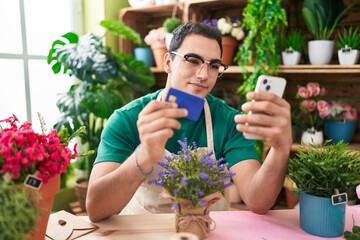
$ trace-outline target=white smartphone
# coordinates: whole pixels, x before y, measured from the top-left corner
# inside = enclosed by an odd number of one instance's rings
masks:
[[[273,93],[280,97],[282,97],[286,86],[286,81],[284,78],[272,76],[262,75],[258,77],[258,78],[255,90],[255,92],[259,92],[264,91]],[[245,138],[259,140],[264,139],[260,136],[255,134],[247,133],[244,132],[243,134]],[[252,113],[250,110],[248,114],[264,114],[262,113]]]

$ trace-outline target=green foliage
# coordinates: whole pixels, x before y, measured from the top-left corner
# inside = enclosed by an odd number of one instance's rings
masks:
[[[245,95],[248,91],[253,91],[256,85],[257,78],[261,75],[276,75],[278,67],[280,63],[280,53],[279,33],[284,26],[287,26],[286,11],[281,6],[281,0],[249,0],[243,11],[243,23],[242,27],[248,30],[248,33],[237,53],[234,60],[242,67],[244,82],[238,89],[238,93]],[[254,69],[250,74],[248,71],[247,66],[253,65]]]
[[[354,215],[353,217],[352,215],[353,220],[353,224],[352,231],[346,231],[344,232],[344,236],[346,240],[360,240],[360,226],[355,225]]]
[[[100,25],[117,36],[128,39],[135,43],[136,45],[140,46],[144,46],[145,44],[139,33],[135,31],[135,30],[128,26],[124,23],[113,19],[108,19],[110,20],[104,20],[100,22]]]
[[[163,24],[164,29],[165,27],[166,32],[171,33],[172,33],[174,29],[175,29],[179,26],[180,26],[182,22],[181,21],[179,18],[175,17],[168,17],[170,18],[166,18]]]
[[[354,29],[352,25],[350,28],[344,28],[340,31],[338,33],[336,40],[336,45],[338,49],[349,48],[356,50],[357,49],[360,47],[360,29],[358,26],[355,28]]]
[[[36,206],[37,199],[39,198],[38,191],[34,191],[28,188],[23,185],[16,186],[7,184],[4,180],[0,180],[0,240],[17,239],[26,239],[27,236],[36,225],[37,223],[39,210]]]
[[[299,29],[291,29],[287,37],[285,38],[284,45],[285,50],[288,51],[294,50],[295,51],[302,52],[304,48],[306,41],[306,39],[304,33]]]
[[[326,40],[330,39],[335,29],[341,21],[345,18],[348,11],[356,4],[357,4],[358,0],[352,1],[346,8],[342,0],[335,0],[331,1],[325,0],[304,0],[302,10],[302,14],[307,27],[309,31],[314,37],[317,40]]]
[[[354,186],[360,184],[359,172],[360,174],[360,153],[347,148],[348,144],[346,144],[341,141],[336,144],[331,144],[331,141],[327,141],[323,144],[306,146],[302,145],[294,157],[289,160],[288,167],[288,176],[297,184],[297,191],[302,191],[315,196],[324,197],[329,197],[335,193],[335,189],[338,189],[340,193],[347,192],[351,189],[354,189]]]
[[[89,143],[89,149],[96,151],[98,145],[100,141],[100,136],[106,122],[110,115],[116,110],[135,98],[135,94],[147,93],[155,82],[155,78],[149,67],[142,62],[135,59],[133,55],[126,55],[123,53],[114,54],[110,48],[104,45],[102,40],[104,36],[100,37],[91,33],[80,37],[75,33],[69,32],[54,41],[48,55],[48,63],[52,68],[54,74],[62,73],[75,76],[79,81],[73,84],[67,92],[59,95],[57,106],[62,114],[58,121],[53,128],[59,129],[67,128],[70,135],[84,125],[87,131],[79,136],[83,144]],[[126,37],[138,44],[142,41],[140,37],[135,31],[128,27],[124,23],[114,20],[107,20],[99,23],[111,33],[117,36]],[[97,154],[87,156],[89,161],[89,168]]]

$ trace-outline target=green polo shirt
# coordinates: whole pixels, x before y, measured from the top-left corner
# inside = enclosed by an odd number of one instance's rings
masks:
[[[158,95],[162,90],[158,90],[135,100],[115,111],[108,120],[102,134],[95,163],[109,161],[122,163],[132,154],[135,149],[140,143],[139,135],[136,123],[140,112],[150,101],[156,99]],[[254,147],[255,141],[245,139],[242,133],[236,130],[236,125],[234,121],[234,116],[241,112],[227,105],[224,101],[209,94],[206,98],[210,109],[213,127],[213,134],[214,146],[217,159],[222,158],[228,163],[229,168],[240,161],[248,159],[259,159]],[[181,129],[174,131],[173,137],[168,140],[166,144],[166,148],[169,152],[176,153],[180,150],[181,146],[178,144],[178,140],[182,140],[186,137],[190,145],[194,140],[198,147],[207,147],[205,116],[203,111],[196,122],[184,118],[180,119],[181,125]]]

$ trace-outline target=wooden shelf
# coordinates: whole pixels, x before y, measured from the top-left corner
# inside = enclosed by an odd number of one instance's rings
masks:
[[[335,64],[331,65],[299,65],[289,66],[281,65],[278,72],[280,73],[297,74],[314,74],[318,73],[337,74],[348,74],[359,73],[360,75],[360,64],[354,65],[338,65]],[[224,74],[238,74],[243,72],[241,67],[239,66],[229,66],[229,67],[225,72]],[[164,70],[157,68],[153,67],[155,68],[151,68],[152,72],[157,73],[164,73]],[[250,66],[246,68],[249,72],[253,72],[253,67]]]

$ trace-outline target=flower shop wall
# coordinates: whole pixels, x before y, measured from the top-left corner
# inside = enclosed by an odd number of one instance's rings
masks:
[[[299,65],[293,66],[281,65],[277,74],[287,79],[287,87],[284,96],[294,106],[298,103],[294,98],[296,94],[298,85],[305,85],[309,82],[317,82],[328,90],[326,96],[327,100],[345,101],[355,107],[360,113],[360,84],[359,80],[360,76],[360,65],[344,66],[339,65],[335,48],[331,63],[327,65],[310,65],[308,55],[307,47],[306,46]],[[189,0],[187,1],[164,5],[156,5],[139,8],[127,8],[119,9],[119,19],[128,24],[138,31],[144,37],[148,31],[161,25],[165,18],[174,14],[185,22],[189,20],[198,21],[217,18],[242,16],[242,11],[247,4],[247,0],[223,0],[201,1]],[[239,66],[231,66],[219,80],[213,92],[223,98],[230,104],[237,108],[241,102],[240,97],[236,94],[236,90],[243,83],[242,72]],[[286,0],[282,2],[287,13],[288,23],[285,33],[296,28],[300,28],[305,34],[307,41],[312,37],[306,27],[301,11],[303,0],[295,1]],[[348,27],[352,24],[360,24],[360,9],[358,5],[351,10],[346,18],[341,21],[334,34],[343,27]],[[156,83],[155,88],[159,88],[164,86],[166,79],[166,73],[162,70],[152,69],[156,77]],[[130,54],[134,46],[128,41],[123,39],[119,39],[119,49]],[[360,146],[360,124],[358,121],[356,132],[353,138],[352,143],[355,147]],[[349,4],[351,0],[344,0],[345,5]],[[295,142],[299,142],[299,136],[296,137]]]

